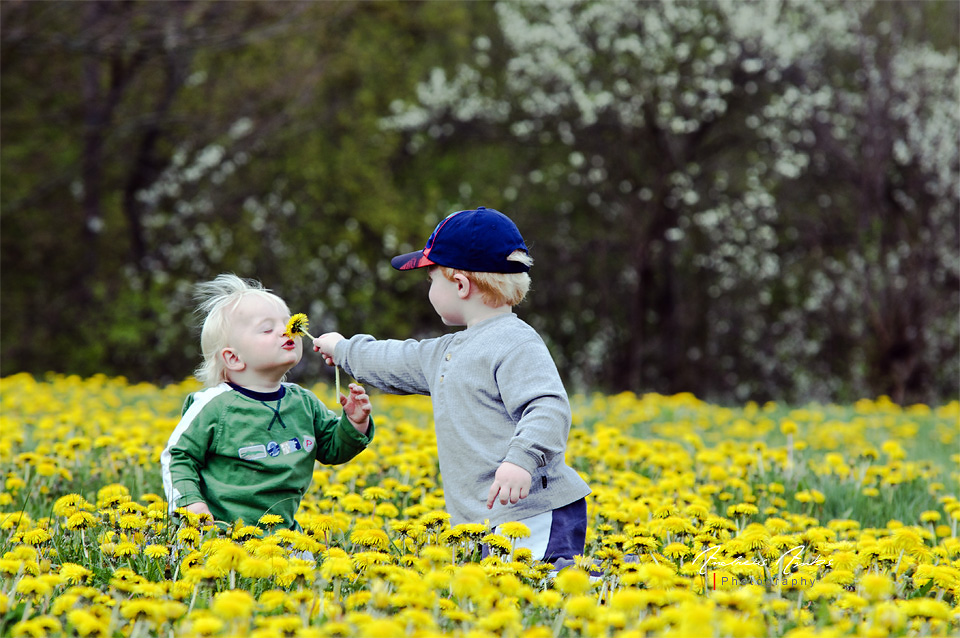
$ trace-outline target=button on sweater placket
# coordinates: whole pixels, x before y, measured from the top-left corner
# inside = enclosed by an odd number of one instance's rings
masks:
[[[451,361],[452,357],[452,353],[448,352],[444,355],[444,360],[447,362]],[[444,382],[445,372],[440,375],[439,380],[441,384]],[[441,372],[447,367],[441,363]]]

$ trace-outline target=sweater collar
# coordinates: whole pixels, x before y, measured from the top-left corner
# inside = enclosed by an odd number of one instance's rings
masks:
[[[262,401],[274,401],[279,400],[285,395],[286,389],[284,385],[281,385],[278,390],[271,392],[258,392],[244,387],[228,381],[229,386],[241,394],[255,400]]]

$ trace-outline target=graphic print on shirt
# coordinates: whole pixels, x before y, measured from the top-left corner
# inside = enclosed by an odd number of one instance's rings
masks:
[[[266,445],[253,445],[251,446],[243,447],[239,449],[239,458],[246,460],[255,460],[267,457]]]
[[[266,444],[252,445],[239,448],[238,453],[239,458],[246,460],[255,460],[265,458],[269,455],[271,457],[276,457],[293,453],[306,449],[309,452],[311,448],[315,446],[315,440],[311,437],[304,437],[303,445],[298,438],[294,437],[286,441],[281,442],[271,441]]]

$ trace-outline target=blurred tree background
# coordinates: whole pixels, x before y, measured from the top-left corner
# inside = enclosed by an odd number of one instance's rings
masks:
[[[623,2],[619,0],[524,2],[5,2],[0,5],[0,214],[1,372],[99,372],[158,382],[183,379],[199,361],[191,286],[224,271],[259,279],[311,318],[311,331],[368,332],[383,338],[431,337],[445,330],[427,303],[425,277],[391,270],[388,257],[419,247],[443,215],[484,204],[516,220],[535,258],[533,293],[517,312],[542,332],[572,390],[690,392],[712,401],[846,401],[886,394],[901,402],[937,402],[957,397],[960,374],[960,124],[957,2]],[[309,380],[330,372],[308,353],[293,377]]]

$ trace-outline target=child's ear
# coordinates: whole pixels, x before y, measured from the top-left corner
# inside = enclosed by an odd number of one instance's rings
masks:
[[[461,299],[465,299],[469,296],[472,289],[472,283],[469,278],[461,273],[454,274],[454,280],[458,286],[458,294]]]
[[[245,367],[245,363],[241,359],[238,353],[233,348],[224,348],[221,352],[221,356],[227,369],[235,371],[241,371]]]

